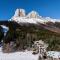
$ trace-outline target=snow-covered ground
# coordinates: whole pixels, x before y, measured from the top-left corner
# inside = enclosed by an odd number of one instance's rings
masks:
[[[39,54],[34,55],[33,56],[32,51],[27,51],[27,50],[23,52],[19,52],[9,53],[4,53],[2,52],[2,48],[0,46],[0,60],[38,60]],[[60,52],[54,51],[48,51],[47,53],[47,57],[48,56],[55,58],[60,58]]]
[[[47,57],[48,56],[55,58],[60,58],[60,52],[56,51],[48,51],[47,53]]]
[[[1,47],[0,50],[0,60],[38,60],[38,53],[37,55],[33,55],[32,52],[32,51],[19,52],[9,53],[4,53],[1,51]]]

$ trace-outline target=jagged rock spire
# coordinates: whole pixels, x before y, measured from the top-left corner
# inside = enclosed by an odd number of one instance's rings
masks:
[[[16,9],[14,16],[14,17],[18,17],[19,15],[19,9]]]
[[[39,16],[39,14],[35,11],[31,11],[27,16],[30,18],[38,18]]]
[[[25,15],[25,10],[23,9],[16,9],[14,16],[15,17],[24,17]]]
[[[19,13],[21,17],[24,17],[25,15],[25,10],[24,9],[20,9],[20,12]]]

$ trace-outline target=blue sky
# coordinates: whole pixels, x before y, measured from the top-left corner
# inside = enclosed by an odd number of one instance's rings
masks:
[[[60,19],[60,0],[0,0],[0,21],[3,20],[7,20],[11,18],[14,14],[14,13],[17,8],[21,8],[25,9],[27,13],[33,10],[37,11],[39,14],[40,15],[44,17],[49,17],[53,18]]]

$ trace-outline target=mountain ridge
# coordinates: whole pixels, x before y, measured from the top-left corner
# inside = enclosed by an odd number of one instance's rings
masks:
[[[38,28],[43,27],[45,29],[49,30],[53,32],[60,33],[60,22],[58,20],[50,18],[51,17],[46,17],[44,18],[37,13],[36,11],[32,11],[26,15],[26,13],[24,9],[16,9],[14,16],[12,16],[12,18],[7,21],[0,21],[0,25],[4,25],[8,26],[10,24],[8,23],[15,24],[17,26],[18,25],[19,27],[19,25],[23,26],[27,26],[28,27],[30,25],[32,25],[41,26]],[[56,21],[55,22],[55,20],[56,20]]]
[[[54,22],[52,23],[59,22],[60,22],[60,19],[53,19],[49,17],[43,17],[38,14],[38,12],[34,11],[29,12],[31,13],[26,14],[26,11],[23,9],[16,9],[14,16],[12,16],[12,18],[8,21],[15,21],[19,23],[21,22],[26,23],[26,22],[31,23],[37,24],[37,22],[45,24],[45,23],[50,22]]]

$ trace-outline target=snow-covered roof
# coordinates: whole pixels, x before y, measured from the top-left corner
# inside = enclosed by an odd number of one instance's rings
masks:
[[[7,26],[3,25],[1,25],[2,28],[9,29]]]
[[[0,26],[3,28],[3,32],[7,32],[9,29],[7,26],[3,25]]]

